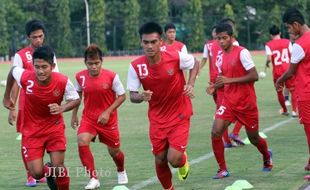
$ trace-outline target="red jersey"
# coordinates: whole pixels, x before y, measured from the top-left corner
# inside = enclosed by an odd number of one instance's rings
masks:
[[[305,32],[301,37],[296,40],[293,46],[292,51],[292,56],[291,60],[292,64],[298,64],[297,70],[295,75],[296,77],[296,82],[295,82],[298,101],[309,101],[310,99],[310,43],[309,45],[310,37],[310,32]]]
[[[248,50],[240,46],[233,46],[232,50],[229,52],[220,51],[218,55],[217,64],[220,68],[222,75],[229,78],[235,78],[245,76],[247,73],[247,71],[255,66],[250,55]],[[256,96],[254,86],[254,82],[250,82],[248,83],[233,83],[224,85],[224,97],[223,101],[234,108],[240,110],[250,109],[251,108],[256,107]]]
[[[50,127],[56,125],[64,125],[63,117],[62,114],[54,115],[50,115],[50,108],[47,106],[52,103],[56,103],[60,105],[63,99],[74,99],[78,99],[78,95],[75,90],[73,92],[74,86],[69,81],[67,77],[59,73],[52,72],[52,79],[50,83],[46,86],[40,85],[37,81],[36,75],[34,71],[24,70],[16,66],[13,71],[13,75],[19,85],[23,88],[25,92],[24,111],[25,116],[24,119],[24,124],[22,130],[23,135],[27,137],[36,137],[44,135],[47,135],[52,132],[59,129],[55,127]],[[71,88],[71,91],[67,90]]]
[[[113,72],[105,69],[101,69],[100,73],[97,77],[90,76],[88,70],[82,70],[76,74],[76,78],[78,85],[77,91],[83,91],[84,95],[84,108],[82,118],[86,117],[97,122],[98,119],[102,112],[112,105],[116,99],[117,95],[121,95],[125,93],[122,84],[118,84],[120,83],[117,75]],[[106,126],[114,127],[117,126],[117,120],[118,122],[117,114],[117,110],[114,110],[111,114],[109,120],[106,124]]]
[[[271,56],[271,59],[273,67],[273,75],[276,76],[280,76],[285,72],[286,72],[289,67],[290,60],[291,54],[291,42],[287,39],[273,39],[275,40],[271,40],[266,43],[266,54]]]
[[[168,44],[164,41],[161,47],[161,51],[177,51],[185,53],[187,53],[187,50],[185,44],[181,43],[183,42],[177,41],[175,40],[172,44]]]
[[[216,57],[218,53],[221,49],[221,48],[217,40],[209,40],[207,44],[208,52],[209,64],[209,68],[210,82],[215,83],[216,78],[218,75],[218,70],[216,66]]]
[[[127,88],[131,91],[139,91],[140,84],[142,84],[144,90],[151,90],[153,93],[150,101],[149,102],[149,111],[148,113],[150,124],[157,127],[164,128],[178,124],[181,120],[189,119],[192,114],[192,106],[190,98],[183,94],[184,90],[185,81],[182,69],[191,69],[194,65],[194,59],[192,55],[180,53],[173,51],[163,51],[161,54],[161,61],[156,64],[150,64],[148,61],[146,56],[142,56],[132,62],[129,69],[127,84]]]

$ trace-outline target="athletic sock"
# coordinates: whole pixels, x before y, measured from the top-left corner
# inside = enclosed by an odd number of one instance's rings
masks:
[[[277,91],[278,100],[282,108],[283,112],[287,112],[287,108],[285,104],[285,101],[284,96],[282,91]]]
[[[228,131],[228,127],[224,132],[222,137],[225,143],[230,144],[232,143],[229,137]]]
[[[157,164],[155,161],[156,173],[158,178],[164,189],[170,189],[172,186],[172,174],[170,169],[168,165],[168,162],[160,164]]]
[[[58,190],[69,190],[70,177],[69,176],[66,168],[64,167],[59,167],[59,172],[56,178],[56,182],[57,184]]]
[[[120,172],[124,171],[124,155],[122,151],[121,151],[113,157],[113,159],[117,167],[117,171]]]
[[[89,145],[85,145],[83,146],[79,146],[78,148],[79,152],[79,156],[83,166],[84,166],[87,171],[88,174],[89,172],[89,177],[97,179],[97,174],[95,168],[93,155],[92,154]]]
[[[242,124],[239,122],[237,120],[233,129],[233,133],[232,131],[233,134],[238,136],[240,131],[242,127]]]
[[[259,151],[263,156],[263,160],[266,161],[270,158],[270,154],[269,154],[266,140],[261,137],[259,137],[259,141],[257,145],[258,146],[256,146]]]
[[[27,179],[28,178],[31,176],[27,165],[26,158],[25,157],[23,148],[21,146],[21,154],[23,163],[26,170],[27,175]]]
[[[224,145],[222,140],[221,137],[212,137],[212,146],[215,157],[220,168],[220,170],[227,170],[225,161],[224,152]]]

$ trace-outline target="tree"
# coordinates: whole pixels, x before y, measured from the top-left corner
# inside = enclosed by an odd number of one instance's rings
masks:
[[[4,0],[1,0],[0,3],[0,21],[1,19],[0,26],[0,42],[1,40],[0,47],[0,56],[3,56],[8,54],[9,50],[8,35],[7,31],[6,14],[5,4],[2,1]]]
[[[129,50],[134,50],[139,48],[139,37],[138,35],[139,19],[140,5],[139,5],[137,0],[128,0],[124,2],[125,7],[127,7],[127,8],[123,10],[124,26],[123,24],[124,30],[124,34],[122,38],[122,41],[124,49]]]
[[[139,21],[142,23],[149,21],[154,21],[162,25],[166,24],[169,20],[168,14],[169,12],[168,0],[150,0],[146,1],[144,0],[140,0],[139,3],[142,8],[143,6],[143,9],[141,9],[140,16],[141,20]]]
[[[205,40],[204,33],[204,25],[202,17],[202,7],[201,0],[189,0],[188,3],[186,13],[184,17],[184,23],[187,23],[186,27],[189,29],[189,33],[187,46],[188,46],[190,51],[194,52],[199,51],[203,48],[203,44]]]
[[[105,26],[105,13],[106,9],[105,5],[105,1],[101,0],[92,0],[89,5],[90,7],[90,12],[89,10],[90,18],[90,23],[91,23],[90,27],[91,41],[92,43],[96,43],[103,51],[106,51],[107,47],[106,49]]]

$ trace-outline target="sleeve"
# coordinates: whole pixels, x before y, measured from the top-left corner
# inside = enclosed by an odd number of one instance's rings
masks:
[[[78,82],[79,81],[76,81],[75,88],[77,92],[82,92],[83,91],[82,88]]]
[[[15,66],[12,72],[12,74],[17,83],[19,87],[23,87],[21,85],[21,78],[24,71],[24,69],[20,67],[16,66]]]
[[[132,91],[139,91],[139,89],[141,85],[141,83],[138,77],[136,72],[131,64],[130,65],[128,72],[127,85],[127,90]]]
[[[233,45],[236,46],[240,46],[239,42],[237,40],[233,42]]]
[[[180,64],[180,69],[183,70],[188,70],[193,68],[195,63],[195,59],[194,59],[193,55],[189,54],[185,54],[181,52],[179,52]]]
[[[305,53],[302,47],[298,44],[294,43],[292,47],[291,63],[294,64],[298,64],[303,58],[304,60],[305,54]]]
[[[204,45],[203,54],[203,58],[208,58],[208,52],[209,54],[207,44]]]
[[[255,68],[255,65],[249,51],[247,49],[243,49],[240,53],[240,59],[243,66],[247,71],[253,68],[254,66]]]
[[[113,81],[112,88],[113,91],[116,92],[117,95],[121,95],[125,94],[125,91],[123,85],[120,80],[118,75],[116,74]]]
[[[23,68],[23,63],[21,58],[19,54],[16,53],[13,60],[13,64],[11,65],[18,67]]]
[[[56,57],[54,54],[54,58],[55,68],[54,67],[53,72],[59,72],[59,70]]]
[[[272,52],[270,48],[268,47],[270,46],[265,45],[265,51],[267,56],[270,55],[272,55]]]
[[[75,100],[79,99],[79,96],[73,84],[69,78],[67,81],[67,84],[66,85],[64,97],[66,101],[71,100]]]
[[[292,44],[293,43],[289,42],[289,46],[288,48],[290,55],[292,52]]]
[[[186,45],[183,45],[182,49],[181,50],[182,53],[186,53],[187,54],[188,53]]]

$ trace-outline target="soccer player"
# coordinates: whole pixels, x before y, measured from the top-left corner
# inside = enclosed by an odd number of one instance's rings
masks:
[[[33,66],[33,62],[32,55],[35,49],[39,48],[44,43],[44,39],[46,31],[46,29],[42,21],[38,20],[32,20],[26,23],[25,28],[26,34],[30,42],[29,46],[26,47],[20,50],[15,54],[13,62],[13,66],[16,66],[30,71],[34,70]],[[18,112],[16,124],[16,129],[18,133],[22,133],[22,128],[24,124],[24,92],[22,88],[20,91],[19,97]],[[28,170],[25,160],[23,152],[24,152],[23,145],[21,145],[21,153],[23,161],[27,174],[27,179],[26,186],[33,187],[37,185],[37,181],[31,176]],[[16,102],[19,91],[18,85],[14,82],[11,94],[12,99]],[[13,110],[9,110],[9,114],[8,121],[12,126],[16,119],[16,113],[15,109],[11,109]],[[56,64],[53,71],[58,72],[58,66],[55,57],[54,63]],[[45,182],[47,179],[43,178],[38,181],[41,182]]]
[[[161,48],[162,51],[179,51],[184,53],[188,53],[186,45],[181,42],[176,40],[176,28],[174,24],[173,23],[169,23],[165,25],[164,30],[165,35],[166,39],[167,40],[163,41]]]
[[[258,131],[259,126],[258,119],[258,111],[254,86],[254,82],[259,78],[254,63],[248,50],[240,46],[233,45],[233,30],[230,24],[221,23],[216,26],[217,39],[223,50],[218,52],[216,64],[218,68],[219,74],[213,87],[216,88],[220,88],[224,86],[224,96],[221,104],[216,113],[212,129],[212,146],[214,154],[219,166],[217,174],[212,178],[217,179],[228,177],[229,173],[226,166],[224,154],[224,145],[221,138],[225,130],[226,130],[230,123],[237,121],[244,125],[250,142],[260,151],[263,156],[263,171],[271,171],[272,165],[271,152],[268,151],[267,144],[265,140],[259,136]]]
[[[214,39],[207,42],[207,43],[204,47],[203,58],[200,65],[200,70],[202,69],[206,62],[209,57],[209,74],[210,78],[209,80],[209,84],[213,85],[218,75],[218,70],[216,64],[216,56],[221,49],[221,48],[219,44],[216,39],[215,41],[216,36],[215,29],[215,25],[212,30],[212,36]],[[225,131],[222,138],[223,138],[225,148],[231,148],[235,146],[232,142],[231,139],[238,145],[245,145],[244,143],[239,136],[239,133],[242,127],[242,124],[241,124],[237,121],[231,134],[228,134],[228,129]],[[218,109],[221,104],[223,98],[224,88],[219,88],[215,91],[211,93],[208,90],[208,86],[207,89],[207,93],[208,93],[213,96],[216,105],[216,109]],[[230,24],[233,28],[234,26],[234,22],[232,19],[226,18],[218,22],[221,23],[225,23]],[[233,45],[239,46],[239,44],[233,35]]]
[[[265,46],[265,49],[267,57],[266,64],[266,68],[270,68],[269,67],[270,62],[272,62],[273,70],[273,78],[274,84],[280,76],[289,68],[290,59],[291,55],[292,44],[291,43],[288,39],[284,39],[280,37],[281,35],[279,28],[274,25],[270,28],[269,32],[271,36],[272,40],[268,41]],[[297,117],[296,111],[296,107],[295,84],[295,78],[293,77],[280,86],[285,86],[290,92],[291,93],[292,107],[292,114],[291,112],[292,117]],[[282,108],[279,112],[283,115],[289,115],[285,102],[285,99],[283,93],[283,88],[281,89],[277,89],[277,94],[278,100]]]
[[[139,30],[141,45],[144,51],[145,55],[138,58],[130,64],[128,73],[127,88],[130,92],[130,100],[134,103],[149,102],[148,116],[150,124],[149,131],[149,135],[152,146],[152,151],[155,158],[155,164],[157,176],[164,189],[173,190],[172,178],[172,174],[168,164],[169,162],[172,167],[178,168],[178,176],[181,181],[187,178],[189,170],[188,159],[185,152],[188,140],[190,123],[190,118],[192,114],[192,106],[190,98],[194,96],[193,91],[194,84],[198,70],[199,64],[192,55],[174,51],[160,51],[160,47],[162,42],[162,28],[157,23],[149,22],[141,26]],[[182,70],[190,70],[188,81],[186,82]],[[142,84],[144,90],[139,93],[139,89]]]
[[[77,89],[81,98],[84,93],[84,108],[80,126],[78,129],[78,147],[80,159],[83,165],[89,174],[90,180],[84,189],[94,189],[100,187],[100,183],[97,177],[92,153],[89,146],[90,143],[98,134],[100,142],[106,144],[109,152],[117,167],[118,184],[124,184],[128,183],[127,175],[124,166],[124,154],[120,149],[120,140],[118,126],[117,108],[125,101],[125,91],[119,77],[115,72],[102,68],[103,54],[97,45],[93,44],[86,48],[84,55],[84,61],[87,69],[81,71],[76,74]],[[78,113],[78,107],[73,110],[71,124],[73,128],[77,128],[79,124],[77,113]]]
[[[310,153],[310,98],[309,94],[310,90],[309,82],[310,83],[310,46],[309,42],[310,38],[310,30],[308,26],[305,22],[305,20],[301,12],[295,8],[289,8],[283,15],[282,19],[287,28],[289,34],[296,37],[295,42],[292,47],[291,62],[288,69],[276,82],[276,89],[282,89],[282,84],[294,76],[296,77],[295,88],[296,93],[298,97],[297,102],[298,112],[300,123],[304,125],[304,130],[307,138],[308,148]],[[309,163],[305,166],[305,170],[310,171],[310,157],[307,162]]]
[[[23,152],[30,173],[33,178],[39,179],[47,175],[47,182],[51,190],[68,190],[70,181],[67,170],[64,165],[64,160],[66,147],[65,126],[62,113],[70,110],[79,105],[80,101],[79,97],[72,83],[67,76],[52,71],[55,67],[53,50],[48,46],[41,46],[34,51],[33,58],[34,71],[30,71],[19,67],[13,66],[7,78],[7,84],[3,100],[3,105],[10,110],[14,109],[14,102],[10,96],[13,84],[15,80],[20,87],[25,91],[24,102],[24,124],[22,130],[22,141],[24,152]],[[45,149],[50,156],[51,163],[44,166],[43,159]],[[60,104],[65,99],[67,103]]]

